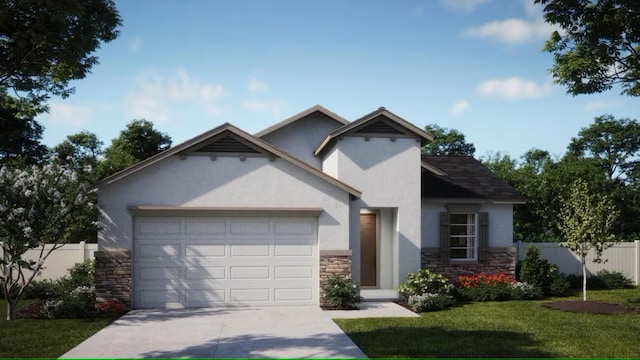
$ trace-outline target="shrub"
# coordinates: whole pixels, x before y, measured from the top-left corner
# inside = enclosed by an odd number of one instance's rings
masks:
[[[322,288],[323,289],[325,302],[330,306],[335,308],[349,310],[357,308],[357,304],[361,302],[359,283],[347,277],[339,276],[334,276],[329,278]]]
[[[61,296],[63,292],[61,286],[60,281],[55,281],[47,279],[43,280],[36,280],[31,282],[24,290],[23,297],[27,299],[50,299]]]
[[[542,297],[542,291],[538,286],[526,283],[516,282],[512,276],[505,274],[480,274],[469,276],[458,276],[456,283],[457,287],[456,290],[459,297],[464,300],[480,302],[489,301],[502,301],[516,299],[536,299]]]
[[[453,288],[448,279],[441,274],[431,272],[427,269],[420,269],[418,272],[407,274],[406,281],[400,285],[398,290],[405,300],[408,300],[411,296],[429,294],[449,294]]]
[[[550,264],[547,260],[540,257],[539,250],[536,246],[529,246],[521,263],[518,280],[530,284],[540,287],[546,295],[551,294],[551,284],[558,276],[557,266]]]
[[[408,297],[407,305],[415,312],[422,312],[435,311],[447,308],[455,303],[455,298],[448,294],[441,293],[439,294],[427,293],[420,295],[412,295]]]
[[[86,318],[95,315],[95,289],[84,286],[80,286],[70,292],[65,296],[59,299],[50,300],[46,302],[42,309],[42,315],[47,318]]]
[[[610,271],[603,269],[598,272],[593,278],[601,283],[604,289],[621,289],[633,287],[633,283],[630,279],[620,272],[614,271]]]
[[[530,300],[539,299],[543,297],[543,293],[541,288],[535,285],[530,284],[521,282],[517,282],[511,285],[511,299],[518,300]]]
[[[569,280],[560,275],[554,278],[550,285],[549,294],[555,296],[568,296],[571,288],[571,284]]]

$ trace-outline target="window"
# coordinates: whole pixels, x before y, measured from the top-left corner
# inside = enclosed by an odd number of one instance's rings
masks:
[[[476,214],[450,214],[449,225],[450,260],[476,260],[477,256],[477,231]]]
[[[447,205],[447,212],[440,212],[440,260],[444,263],[451,261],[472,261],[485,262],[490,260],[489,235],[489,214],[486,212],[480,212],[480,206],[475,206]]]

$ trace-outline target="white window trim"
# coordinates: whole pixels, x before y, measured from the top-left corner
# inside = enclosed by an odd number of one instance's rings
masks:
[[[449,235],[449,241],[451,244],[451,239],[456,238],[473,238],[473,244],[471,248],[467,247],[456,247],[455,250],[466,249],[467,251],[467,258],[453,258],[450,254],[449,258],[451,262],[474,262],[478,261],[478,250],[479,242],[478,238],[479,224],[479,218],[478,213],[474,212],[453,212],[449,214],[449,227],[456,226],[467,226],[467,234],[469,233],[471,228],[473,228],[473,236],[465,235]],[[455,224],[451,222],[451,215],[467,215],[467,224]],[[473,224],[469,224],[468,217],[469,215],[473,215]],[[450,253],[453,253],[454,247],[450,245],[449,248]],[[468,257],[470,252],[472,252],[472,257]]]

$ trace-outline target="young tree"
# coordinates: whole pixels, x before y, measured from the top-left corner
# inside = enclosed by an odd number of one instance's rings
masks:
[[[4,165],[0,169],[0,235],[2,254],[0,261],[0,280],[7,305],[7,320],[13,319],[16,307],[25,289],[40,271],[49,255],[70,240],[71,235],[86,225],[86,216],[95,206],[86,195],[84,186],[79,182],[75,172],[65,168],[52,161],[40,166],[32,166],[25,169],[18,169]],[[39,256],[37,260],[27,260],[23,256],[29,249],[39,249]]]
[[[122,23],[113,0],[68,0],[62,1],[0,0],[0,90],[13,89],[16,93],[24,94],[35,104],[41,104],[52,94],[66,97],[75,90],[68,85],[70,81],[84,78],[98,61],[97,57],[91,54],[104,43],[114,40],[119,34],[117,27]]]
[[[572,251],[580,257],[583,271],[583,300],[587,301],[587,287],[586,257],[593,248],[595,254],[594,262],[601,262],[602,252],[613,245],[614,236],[610,233],[618,215],[613,203],[609,197],[596,194],[590,192],[586,182],[579,178],[572,185],[569,195],[562,198],[562,206],[558,226],[566,242],[561,244]]]
[[[424,154],[435,155],[464,155],[473,156],[475,152],[475,146],[471,143],[466,142],[465,135],[455,129],[449,129],[441,127],[435,124],[429,124],[425,126],[425,130],[434,136],[433,141],[424,146],[422,150]]]
[[[546,22],[561,27],[562,33],[554,31],[543,48],[554,55],[554,64],[550,70],[557,83],[568,87],[567,92],[573,95],[599,93],[610,89],[617,84],[621,85],[623,94],[640,97],[640,2],[633,0],[535,0],[535,3],[544,5],[544,15]]]
[[[153,123],[143,119],[134,120],[128,124],[125,130],[121,131],[119,137],[112,140],[112,144],[105,150],[105,159],[100,164],[98,174],[98,178],[103,178],[122,170],[167,149],[171,146],[172,140],[167,134],[160,132],[153,127]]]

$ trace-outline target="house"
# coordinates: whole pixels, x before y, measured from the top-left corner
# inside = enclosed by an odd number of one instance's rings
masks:
[[[512,241],[512,207],[525,199],[473,157],[422,156],[421,149],[433,136],[382,107],[352,122],[322,107],[315,106],[253,135],[226,123],[96,183],[101,211],[101,225],[96,256],[96,285],[99,300],[121,299],[134,308],[215,306],[220,305],[317,305],[320,301],[322,280],[339,273],[360,281],[364,298],[393,298],[408,273],[426,267],[454,276],[461,273],[494,272],[514,273],[516,253]]]

